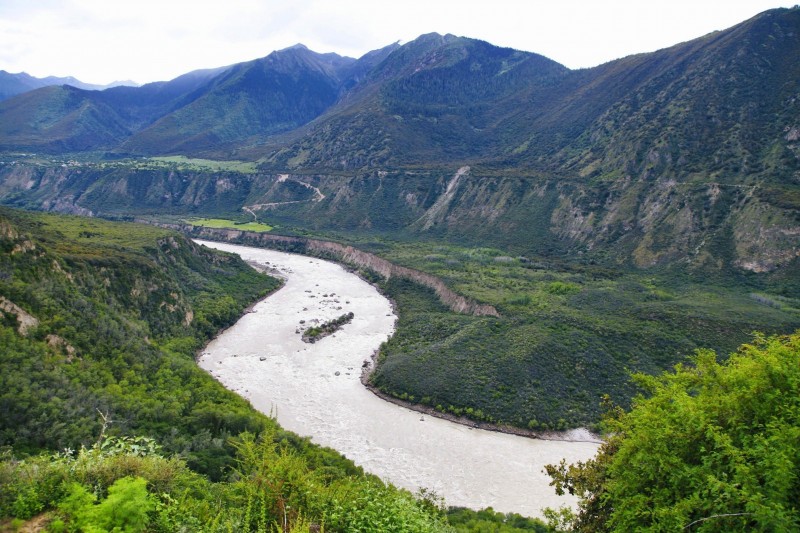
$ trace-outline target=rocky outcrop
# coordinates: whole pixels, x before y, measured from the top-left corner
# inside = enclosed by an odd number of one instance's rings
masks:
[[[186,224],[157,224],[158,226],[178,230],[197,238],[226,241],[233,243],[258,246],[329,258],[373,272],[386,279],[393,277],[407,279],[434,290],[440,301],[455,312],[480,316],[500,316],[493,306],[476,302],[454,292],[440,279],[428,273],[394,264],[373,254],[359,250],[351,246],[333,242],[305,238],[244,231],[240,230],[199,227]]]
[[[39,324],[39,320],[14,303],[0,295],[0,312],[8,313],[16,317],[18,325],[17,329],[20,334],[26,336],[30,329],[37,327]]]

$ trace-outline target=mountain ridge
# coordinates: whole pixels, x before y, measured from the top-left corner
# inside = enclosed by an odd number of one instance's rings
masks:
[[[651,53],[629,56],[589,69],[571,70],[543,56],[454,35],[427,34],[401,46],[396,43],[353,60],[293,46],[257,60],[186,75],[136,89],[121,87],[96,93],[70,89],[40,89],[0,103],[0,149],[47,153],[104,151],[116,157],[174,154],[255,161],[255,175],[172,173],[130,165],[121,170],[63,168],[57,181],[43,178],[39,169],[0,168],[4,202],[29,207],[111,215],[196,211],[235,213],[243,208],[268,209],[268,218],[301,228],[353,232],[376,231],[478,245],[489,243],[519,252],[579,256],[642,268],[686,264],[698,269],[768,272],[796,265],[800,248],[800,53],[800,8],[770,10],[731,28]],[[295,185],[304,182],[322,191],[322,201],[307,202],[307,189]],[[452,176],[466,165],[471,170],[456,181]]]
[[[121,86],[137,86],[139,85],[131,80],[119,80],[106,84],[96,84],[86,83],[71,76],[62,77],[52,76],[47,76],[43,78],[39,78],[31,75],[25,72],[13,73],[4,70],[0,70],[0,101],[37,88],[56,85],[67,85],[86,90],[104,90],[110,88]]]

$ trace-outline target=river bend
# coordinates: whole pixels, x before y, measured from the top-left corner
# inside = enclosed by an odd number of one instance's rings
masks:
[[[472,428],[428,416],[382,400],[364,388],[360,381],[361,366],[393,332],[396,317],[389,301],[368,283],[334,263],[310,257],[217,242],[196,241],[210,247],[239,254],[243,259],[267,267],[286,279],[285,286],[262,301],[207,346],[199,358],[199,364],[225,386],[248,399],[257,410],[274,415],[284,428],[310,438],[316,443],[336,449],[369,472],[396,485],[415,491],[423,486],[444,497],[447,504],[479,509],[490,506],[499,511],[540,517],[542,508],[575,504],[574,498],[556,496],[542,467],[565,458],[569,461],[588,460],[598,450],[595,443],[538,440]],[[355,317],[339,331],[312,344],[301,341],[300,328],[332,319],[352,311]]]

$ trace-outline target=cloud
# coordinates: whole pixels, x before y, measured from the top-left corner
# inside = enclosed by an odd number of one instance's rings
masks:
[[[70,74],[88,82],[107,83],[117,79],[132,79],[142,82],[173,78],[191,70],[225,65],[265,56],[272,51],[301,42],[318,52],[334,52],[355,57],[398,40],[409,41],[426,32],[450,33],[486,40],[495,44],[540,53],[574,68],[590,66],[632,53],[650,51],[736,24],[758,12],[779,5],[773,0],[728,0],[722,9],[716,0],[610,0],[546,2],[537,0],[410,0],[381,4],[359,0],[282,0],[221,0],[205,1],[157,0],[38,0],[3,0],[0,4],[0,68],[14,72],[23,70],[37,76]]]

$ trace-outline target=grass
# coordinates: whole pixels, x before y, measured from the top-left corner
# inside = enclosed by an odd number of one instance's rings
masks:
[[[125,223],[115,223],[104,220],[77,216],[70,216],[43,214],[36,214],[35,219],[47,229],[60,234],[66,239],[59,239],[56,249],[62,250],[69,245],[74,247],[86,244],[94,248],[100,245],[118,247],[139,250],[151,245],[159,238],[166,237],[169,233],[159,228]]]
[[[198,226],[220,229],[232,229],[257,232],[269,232],[274,228],[270,225],[257,222],[238,222],[228,219],[206,218],[201,218],[199,219],[187,219],[186,222],[193,225]]]
[[[189,158],[185,156],[179,155],[177,156],[164,156],[152,157],[148,159],[150,161],[171,164],[176,164],[179,168],[209,170],[216,171],[234,171],[244,173],[256,173],[256,163],[236,160],[232,161],[223,161],[195,158]]]

